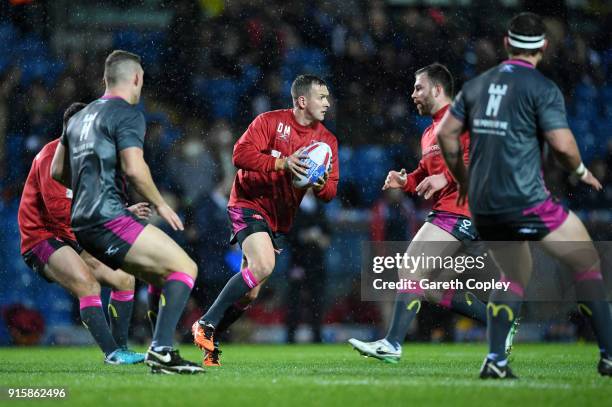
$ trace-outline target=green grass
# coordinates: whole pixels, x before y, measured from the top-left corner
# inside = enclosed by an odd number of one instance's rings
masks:
[[[161,406],[260,406],[334,406],[351,407],[359,405],[379,406],[464,405],[473,407],[482,405],[523,407],[532,406],[606,405],[612,397],[612,379],[599,377],[595,369],[598,358],[596,346],[578,344],[532,345],[518,344],[511,364],[521,379],[517,381],[483,381],[476,378],[485,350],[484,345],[450,345],[406,344],[402,363],[392,365],[361,357],[347,345],[293,346],[243,345],[225,346],[221,368],[208,369],[207,373],[195,376],[150,375],[146,366],[107,366],[102,364],[101,354],[95,348],[0,348],[0,387],[64,387],[69,391],[68,399],[60,401],[45,401],[43,405],[116,406],[124,405]],[[17,406],[40,404],[26,401],[7,401],[6,396],[0,396],[0,405]],[[194,361],[200,357],[196,348],[184,346],[181,353]]]

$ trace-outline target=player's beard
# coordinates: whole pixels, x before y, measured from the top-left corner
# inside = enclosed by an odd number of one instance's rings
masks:
[[[427,116],[431,115],[433,104],[432,100],[425,99],[421,102],[417,104],[417,108],[419,115],[423,116]]]

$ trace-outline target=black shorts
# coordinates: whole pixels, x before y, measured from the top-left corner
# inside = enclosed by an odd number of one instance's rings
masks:
[[[25,263],[34,271],[44,278],[47,282],[54,282],[45,275],[44,270],[46,264],[47,266],[50,256],[56,251],[65,246],[68,246],[72,248],[79,254],[84,250],[76,241],[54,237],[37,243],[34,247],[26,252],[22,256]]]
[[[470,218],[460,215],[448,212],[436,211],[431,211],[426,217],[425,221],[437,226],[444,230],[460,241],[474,241],[479,240],[479,236]]]
[[[228,207],[228,214],[231,225],[231,229],[230,244],[239,243],[241,247],[244,240],[250,235],[257,232],[265,232],[269,234],[275,251],[278,253],[281,251],[278,240],[282,237],[282,234],[273,232],[265,218],[258,212],[252,209],[237,207]]]
[[[136,217],[135,215],[128,213],[117,217],[101,225],[76,231],[75,234],[79,243],[93,256],[108,266],[113,269],[121,268],[127,253],[147,224],[147,222]]]
[[[474,221],[477,229],[483,240],[492,241],[538,241],[543,239],[547,235],[558,228],[568,217],[569,211],[555,199],[551,197],[541,203],[526,209],[506,214],[490,215],[474,215]]]

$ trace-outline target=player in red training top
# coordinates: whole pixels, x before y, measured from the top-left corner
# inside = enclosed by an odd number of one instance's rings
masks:
[[[316,76],[302,75],[296,78],[291,87],[294,108],[267,112],[256,117],[234,147],[233,162],[238,169],[228,205],[228,211],[232,226],[231,243],[240,243],[243,253],[241,272],[231,278],[206,314],[193,325],[194,342],[208,353],[204,364],[211,365],[218,364],[218,347],[214,344],[213,334],[223,331],[241,315],[245,308],[257,295],[260,285],[269,277],[275,266],[276,237],[289,231],[296,212],[307,190],[292,186],[292,176],[305,173],[306,166],[303,161],[302,149],[314,142],[325,142],[331,147],[332,153],[331,169],[312,186],[315,196],[326,202],[335,197],[339,178],[339,170],[336,137],[321,124],[329,107],[329,93],[325,82]]]
[[[18,213],[18,221],[21,237],[21,250],[25,263],[49,282],[56,282],[79,299],[81,319],[105,354],[105,362],[111,364],[130,364],[142,362],[145,355],[127,350],[128,329],[132,313],[134,293],[134,277],[120,270],[112,270],[86,252],[80,247],[70,226],[70,218],[72,191],[51,178],[50,166],[60,139],[56,139],[43,147],[34,160],[25,185]],[[113,288],[109,305],[110,330],[105,318],[100,297],[100,283]],[[82,103],[74,103],[64,112],[64,130],[69,119],[86,105]],[[150,211],[147,204],[142,203],[133,206],[129,209],[139,216],[148,217]]]
[[[409,193],[416,193],[426,199],[433,198],[435,202],[423,225],[417,233],[407,250],[408,256],[420,256],[428,251],[436,251],[435,255],[442,257],[457,254],[463,243],[477,240],[478,236],[472,224],[467,204],[457,205],[457,186],[445,164],[436,140],[435,130],[450,105],[453,95],[453,78],[446,67],[437,62],[416,71],[414,88],[412,98],[420,115],[430,115],[434,121],[424,132],[421,139],[422,157],[417,168],[408,175],[403,169],[399,172],[390,170],[382,190],[390,188],[400,188]],[[484,323],[486,319],[486,305],[471,293],[450,289],[443,292],[424,291],[419,288],[398,292],[390,328],[385,338],[372,342],[365,342],[352,338],[348,342],[363,355],[390,362],[398,362],[402,352],[401,345],[408,331],[410,325],[420,308],[420,302],[423,297],[444,307]],[[461,138],[465,162],[468,158],[469,133],[464,133]],[[428,276],[434,270],[419,269],[419,277]],[[442,242],[434,246],[426,242]],[[409,275],[399,277],[410,279]]]

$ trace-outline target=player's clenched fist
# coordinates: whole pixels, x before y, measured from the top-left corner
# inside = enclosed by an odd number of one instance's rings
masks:
[[[407,179],[406,170],[402,168],[400,172],[394,171],[390,171],[387,176],[384,184],[382,190],[385,190],[391,188],[402,188],[406,185]]]

